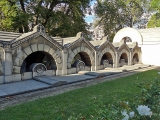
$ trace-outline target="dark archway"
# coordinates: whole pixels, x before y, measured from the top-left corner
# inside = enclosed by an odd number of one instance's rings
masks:
[[[122,53],[120,57],[119,64],[120,62],[120,66],[127,65],[128,65],[128,58],[126,53]]]
[[[21,66],[21,71],[20,71],[21,73],[25,72],[29,72],[30,71],[29,68],[33,63],[43,63],[46,67],[48,70],[56,70],[57,68],[56,63],[54,59],[49,53],[42,51],[36,51],[38,52],[34,52],[28,56],[26,58],[23,62]]]
[[[113,67],[113,60],[112,55],[108,52],[106,52],[102,57],[100,62],[100,66],[101,68],[99,69],[103,69],[109,67]]]
[[[101,62],[103,60],[108,60],[109,62],[109,64],[113,64],[113,60],[112,55],[108,52],[106,53],[102,56]],[[101,63],[102,65],[102,62]]]
[[[136,52],[133,56],[132,62],[134,63],[132,64],[138,64],[139,62],[138,52],[137,54]]]
[[[85,52],[78,52],[80,53],[76,54],[71,64],[72,66],[73,67],[76,60],[79,60],[84,62],[85,64],[85,66],[91,66],[91,61],[89,55]]]
[[[124,61],[128,63],[128,58],[126,53],[122,53],[120,57],[120,61],[122,59],[126,60]]]

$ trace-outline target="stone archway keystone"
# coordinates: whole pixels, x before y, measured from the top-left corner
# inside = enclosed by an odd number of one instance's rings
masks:
[[[37,44],[33,44],[32,46],[31,44],[31,48],[33,52],[34,52],[38,51]]]
[[[30,47],[29,45],[28,47],[22,50],[28,55],[29,55],[33,52],[32,51]]]
[[[81,48],[79,46],[77,49],[78,54],[81,50]]]
[[[37,44],[38,48],[38,51],[44,51],[44,44]]]
[[[26,52],[25,54],[22,50],[17,56],[19,58],[22,60],[23,60],[27,57]]]
[[[50,46],[46,45],[44,45],[44,51],[48,53],[50,49]]]
[[[55,50],[52,48],[51,47],[48,53],[52,55],[54,52],[55,54]]]

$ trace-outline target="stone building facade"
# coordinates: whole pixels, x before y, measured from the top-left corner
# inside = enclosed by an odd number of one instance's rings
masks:
[[[124,39],[122,38],[130,38],[130,43],[135,42],[137,42],[139,47],[141,47],[141,60],[143,64],[147,64],[151,65],[160,66],[160,56],[158,52],[160,51],[160,27],[158,27],[156,28],[141,29],[137,30],[132,28],[124,28],[118,31],[113,40],[113,44],[119,42],[123,41]]]
[[[82,70],[89,71],[95,71],[104,69],[108,67],[114,68],[123,66],[124,65],[131,65],[141,63],[141,49],[136,42],[132,41],[133,42],[127,42],[123,40],[118,42],[114,39],[114,43],[110,43],[105,36],[102,40],[92,41],[88,41],[84,38],[82,33],[78,33],[75,37],[63,38],[57,38],[49,36],[45,31],[44,27],[42,25],[38,25],[34,27],[33,32],[23,33],[25,34],[6,32],[0,31],[0,84],[25,80],[27,79],[31,79],[36,76],[46,75],[49,76],[54,76],[72,74],[77,73]]]

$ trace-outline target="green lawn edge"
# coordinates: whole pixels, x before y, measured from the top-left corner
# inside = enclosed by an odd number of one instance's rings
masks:
[[[115,80],[111,81],[108,81],[91,86],[71,91],[51,97],[41,98],[34,101],[28,102],[23,103],[15,106],[9,107],[5,109],[0,111],[0,120],[67,120],[67,118],[73,114],[77,115],[81,113],[82,114],[87,118],[88,117],[95,114],[95,107],[98,106],[103,106],[109,104],[115,104],[113,103],[117,100],[128,101],[134,100],[136,95],[137,97],[140,93],[140,88],[136,87],[135,83],[141,83],[142,81],[146,82],[150,82],[155,79],[158,75],[157,70],[151,70],[143,72],[142,72],[132,75],[125,77],[119,78]]]

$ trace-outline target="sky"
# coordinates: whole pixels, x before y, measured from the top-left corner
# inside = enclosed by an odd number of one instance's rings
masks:
[[[88,23],[92,23],[94,18],[94,15],[89,15],[85,17],[85,21]]]
[[[85,21],[88,23],[92,23],[95,16],[94,15],[90,15],[86,14]],[[93,0],[90,4],[92,7],[96,1],[97,0]]]

